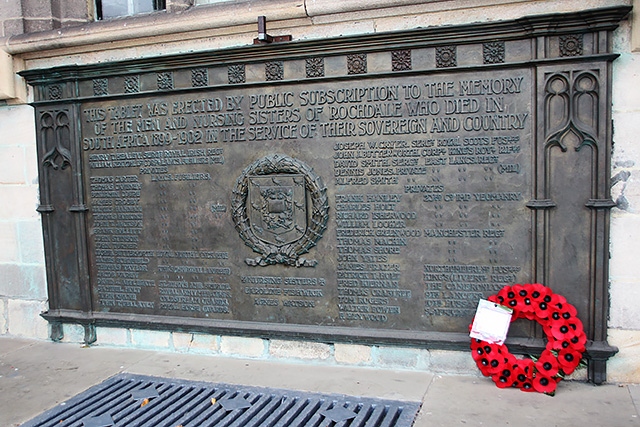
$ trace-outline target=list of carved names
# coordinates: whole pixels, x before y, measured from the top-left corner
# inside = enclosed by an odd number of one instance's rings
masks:
[[[90,217],[94,299],[99,310],[230,319],[403,329],[440,329],[447,318],[458,328],[472,316],[479,299],[498,291],[502,286],[528,279],[529,215],[525,205],[531,193],[531,75],[527,70],[363,79],[343,82],[211,90],[186,94],[131,98],[82,105],[82,145]],[[306,256],[317,260],[316,267],[252,266],[244,260],[256,255],[234,230],[230,202],[236,181],[245,167],[269,153],[285,154],[312,167],[327,187],[329,220],[326,231]]]

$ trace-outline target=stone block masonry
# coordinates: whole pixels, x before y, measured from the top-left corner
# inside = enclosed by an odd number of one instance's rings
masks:
[[[452,351],[431,351],[424,349],[397,347],[384,347],[335,343],[287,340],[273,340],[247,337],[223,336],[198,333],[147,331],[141,330],[98,327],[96,346],[124,348],[144,348],[170,352],[197,354],[215,357],[228,357],[265,360],[287,363],[332,366],[353,366],[441,373],[469,375],[479,375],[476,367],[469,354]],[[65,336],[73,329],[72,325],[65,325]],[[82,343],[82,334],[74,334],[78,343]]]
[[[0,248],[0,334],[8,334],[43,339],[48,337],[48,323],[40,317],[40,313],[47,309],[47,296],[42,233],[40,219],[36,211],[38,205],[37,168],[33,127],[33,109],[28,106],[0,106],[0,132],[3,136],[0,140],[0,157],[3,161],[3,166],[0,171]]]

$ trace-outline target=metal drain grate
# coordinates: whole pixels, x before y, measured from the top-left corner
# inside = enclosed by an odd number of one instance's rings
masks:
[[[218,427],[411,427],[421,402],[407,402],[340,395],[311,393],[296,391],[199,382],[161,378],[130,374],[119,374],[97,385],[27,422],[21,427]]]

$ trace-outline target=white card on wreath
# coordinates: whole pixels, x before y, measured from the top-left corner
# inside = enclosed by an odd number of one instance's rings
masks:
[[[497,344],[502,345],[506,339],[513,311],[508,307],[504,306],[485,300],[480,300],[478,306],[471,330],[470,337]]]

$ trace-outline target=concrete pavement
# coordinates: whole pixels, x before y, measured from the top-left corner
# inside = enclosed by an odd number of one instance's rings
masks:
[[[299,364],[142,350],[99,347],[82,348],[77,344],[57,343],[0,336],[0,427],[15,427],[56,405],[120,372],[205,381],[394,399],[424,402],[413,426],[604,426],[639,426],[640,385],[610,384],[598,386],[576,381],[561,381],[554,397],[511,389],[498,389],[490,379],[481,377],[438,375],[426,372]]]

